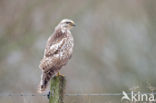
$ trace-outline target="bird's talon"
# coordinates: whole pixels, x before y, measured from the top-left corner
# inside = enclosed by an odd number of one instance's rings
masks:
[[[64,76],[62,73],[61,75],[59,71],[57,74],[57,76]]]

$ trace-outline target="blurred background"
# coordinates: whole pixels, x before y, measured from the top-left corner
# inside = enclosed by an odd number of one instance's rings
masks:
[[[55,27],[62,19],[67,18],[71,19],[76,22],[77,26],[71,30],[75,40],[75,46],[72,58],[68,64],[60,72],[65,75],[67,82],[65,93],[120,93],[123,91],[129,91],[136,88],[143,91],[151,91],[152,86],[155,90],[156,82],[155,80],[156,76],[156,12],[156,0],[74,0],[4,0],[0,0],[0,94],[11,93],[37,93],[38,85],[40,81],[41,70],[38,67],[44,51],[46,41],[53,31]],[[64,101],[66,103],[120,103],[121,96],[65,96]],[[0,96],[0,103],[47,103],[48,101],[46,97],[38,96],[33,97],[29,96],[22,97],[14,96],[15,97]]]

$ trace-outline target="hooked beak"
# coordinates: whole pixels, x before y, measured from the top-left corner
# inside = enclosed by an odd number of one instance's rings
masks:
[[[72,21],[71,24],[71,26],[75,27],[76,26],[75,22]]]

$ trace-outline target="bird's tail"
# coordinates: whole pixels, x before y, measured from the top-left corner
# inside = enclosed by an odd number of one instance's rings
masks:
[[[53,69],[49,69],[48,71],[43,71],[41,78],[40,84],[38,92],[41,93],[45,91],[50,80],[55,74],[55,70],[54,72],[55,69],[51,68]]]

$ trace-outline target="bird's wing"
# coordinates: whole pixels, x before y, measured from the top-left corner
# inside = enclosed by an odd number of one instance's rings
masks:
[[[62,40],[52,43],[48,43],[45,50],[44,55],[47,57],[51,56],[55,54],[57,54],[57,51],[58,53],[60,49],[63,45],[65,41],[65,39],[62,39]]]
[[[56,65],[56,64],[58,61],[60,57],[60,51],[66,40],[65,38],[61,38],[63,39],[57,42],[58,43],[53,43],[50,47],[50,45],[47,46],[45,50],[44,57],[41,61],[39,67],[44,70],[47,70],[51,68],[55,65]]]

